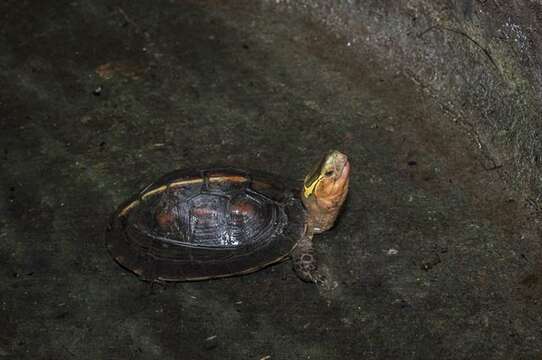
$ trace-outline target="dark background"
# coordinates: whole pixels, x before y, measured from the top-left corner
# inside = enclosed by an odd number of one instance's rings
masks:
[[[532,1],[335,1],[169,1],[2,1],[0,9],[0,359],[282,359],[537,359],[542,351],[540,208],[541,144],[540,91],[542,83],[540,40],[541,6]],[[336,280],[336,289],[327,292],[297,279],[286,262],[240,278],[151,287],[116,265],[105,251],[103,239],[108,217],[120,202],[164,173],[177,168],[219,163],[271,171],[299,180],[330,147],[348,153],[352,164],[351,193],[337,227],[316,239],[317,255]]]

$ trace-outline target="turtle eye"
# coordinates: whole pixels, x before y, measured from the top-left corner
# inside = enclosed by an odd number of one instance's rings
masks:
[[[328,171],[323,174],[327,177],[331,177],[334,173],[333,171]]]

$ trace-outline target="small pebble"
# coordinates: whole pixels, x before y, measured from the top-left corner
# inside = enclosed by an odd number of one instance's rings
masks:
[[[94,89],[93,94],[96,96],[100,96],[102,92],[103,88],[100,84],[99,86]]]
[[[210,350],[214,349],[218,346],[217,337],[218,336],[214,335],[207,338],[206,337],[205,345],[205,349]]]
[[[92,120],[91,116],[86,115],[82,117],[80,121],[84,124],[85,124]]]
[[[387,255],[396,255],[400,252],[396,249],[391,248],[391,250],[390,248],[387,252]]]

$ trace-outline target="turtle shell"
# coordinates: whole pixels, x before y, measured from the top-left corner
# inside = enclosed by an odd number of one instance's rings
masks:
[[[166,175],[121,205],[113,215],[106,236],[107,246],[115,261],[147,280],[181,281],[186,280],[200,280],[252,272],[283,259],[290,253],[304,232],[306,213],[302,204],[286,182],[271,174],[227,168],[214,168],[201,170],[179,170]]]

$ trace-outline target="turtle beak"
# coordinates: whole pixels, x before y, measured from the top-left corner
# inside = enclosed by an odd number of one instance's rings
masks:
[[[350,164],[348,160],[347,156],[341,153],[337,152],[335,155],[335,160],[334,164],[335,170],[335,178],[332,184],[329,184],[329,193],[334,193],[339,194],[347,191],[350,173]]]
[[[328,153],[327,158],[327,169],[333,174],[329,177],[335,182],[344,182],[344,180],[348,178],[350,171],[350,166],[347,155],[335,150]]]
[[[340,177],[342,179],[348,179],[350,174],[350,164],[348,160],[346,160],[344,164],[341,172],[339,173],[341,174]]]
[[[347,156],[337,151],[336,152],[335,156],[336,156],[335,166],[337,177],[337,179],[341,179],[348,178],[348,177],[350,173],[350,164],[348,160]]]

